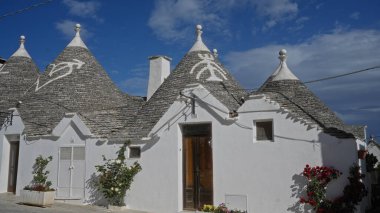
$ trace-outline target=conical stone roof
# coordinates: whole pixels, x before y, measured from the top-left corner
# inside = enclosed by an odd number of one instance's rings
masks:
[[[236,110],[240,107],[241,103],[240,99],[246,95],[244,91],[237,82],[224,67],[220,62],[217,57],[212,54],[204,44],[200,37],[201,28],[198,24],[197,29],[198,36],[196,42],[191,49],[182,59],[173,71],[157,90],[149,100],[138,113],[138,117],[136,122],[134,122],[134,140],[140,139],[147,136],[154,126],[178,97],[180,93],[187,85],[197,83],[202,84],[205,88],[231,111]]]
[[[33,88],[25,98],[20,109],[22,118],[26,124],[26,132],[28,136],[37,136],[50,134],[51,130],[59,123],[66,113],[77,113],[94,134],[101,137],[108,137],[120,128],[124,127],[127,119],[132,119],[134,112],[138,109],[137,102],[127,95],[123,94],[114,84],[102,67],[85,45],[79,36],[79,28],[77,25],[77,35],[72,41],[37,80]]]
[[[35,63],[27,52],[24,47],[25,37],[21,35],[20,43],[20,47],[9,59],[0,69],[0,112],[7,112],[9,108],[16,107],[16,103],[21,100],[21,99],[29,88],[34,84],[39,74],[39,70]],[[4,117],[1,117],[2,113],[0,116],[0,121],[3,122]]]
[[[301,118],[310,124],[315,124],[324,130],[325,133],[341,138],[348,138],[356,136],[361,137],[359,135],[360,131],[357,131],[357,127],[348,126],[316,96],[290,71],[286,64],[286,50],[281,50],[279,57],[281,61],[279,66],[273,74],[266,80],[257,93],[263,93],[271,99],[276,101],[280,106],[286,109],[291,113],[299,118]]]

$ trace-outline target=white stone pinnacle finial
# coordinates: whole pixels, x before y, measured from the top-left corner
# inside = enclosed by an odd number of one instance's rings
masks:
[[[18,49],[12,56],[19,56],[31,58],[27,51],[26,50],[24,46],[25,41],[25,37],[26,36],[22,35],[20,37],[20,47]]]
[[[201,38],[202,32],[202,26],[198,24],[197,26],[196,24],[196,28],[197,40],[202,40],[202,36]]]
[[[76,46],[83,47],[87,49],[87,47],[84,43],[80,37],[80,35],[81,25],[78,23],[76,24],[74,29],[75,29],[76,34],[74,38],[68,45],[69,46]]]
[[[292,72],[287,66],[286,61],[287,56],[287,52],[285,49],[281,49],[279,52],[279,56],[280,62],[279,66],[276,70],[272,75],[273,78],[272,81],[287,80],[299,80]]]
[[[20,37],[20,45],[23,45],[25,42],[25,37],[26,36],[22,35]]]
[[[286,53],[287,53],[286,49],[281,49],[279,52],[279,58],[282,62],[286,61],[287,56]]]
[[[218,50],[217,49],[213,49],[213,54],[216,59],[218,56]]]
[[[196,51],[206,51],[210,52],[210,51],[205,45],[202,40],[202,37],[201,36],[203,32],[202,31],[202,26],[198,24],[197,26],[196,24],[196,41],[193,46],[189,51],[189,52]]]
[[[75,31],[78,36],[80,31],[81,26],[78,22],[75,26]]]

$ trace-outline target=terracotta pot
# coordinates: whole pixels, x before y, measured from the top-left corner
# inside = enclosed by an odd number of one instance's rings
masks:
[[[368,152],[367,150],[358,150],[358,158],[361,159],[365,159],[366,156]]]

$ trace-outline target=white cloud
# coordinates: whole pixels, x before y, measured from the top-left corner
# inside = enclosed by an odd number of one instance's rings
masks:
[[[356,20],[358,20],[360,15],[360,13],[359,12],[355,12],[351,14],[350,13],[350,18]]]
[[[71,20],[63,20],[59,22],[57,22],[55,27],[67,38],[73,38],[75,34],[74,27],[75,29],[75,24],[78,23]],[[80,33],[82,38],[87,38],[91,36],[92,34],[82,25]]]
[[[294,32],[295,31],[301,30],[304,26],[307,21],[309,21],[310,18],[308,17],[302,16],[304,17],[301,17],[295,20],[295,25],[293,26],[291,26],[287,29]]]
[[[238,78],[241,77],[243,85],[252,84],[251,79],[257,79],[257,86],[274,71],[279,62],[277,58],[279,50],[283,48],[288,49],[288,64],[295,74],[304,80],[310,80],[326,76],[334,75],[369,67],[380,64],[378,57],[380,53],[380,31],[372,30],[353,30],[349,31],[335,31],[329,34],[324,34],[313,37],[301,43],[290,45],[271,45],[240,52],[230,52],[225,58],[229,66],[236,74]],[[374,77],[368,74],[366,76]],[[358,75],[363,77],[363,74]]]
[[[133,78],[129,78],[119,83],[120,86],[122,90],[126,91],[128,94],[140,96],[146,96],[147,84],[148,82],[146,78],[136,77],[131,77]]]
[[[63,3],[69,8],[69,12],[72,16],[73,15],[86,18],[92,18],[99,21],[103,21],[104,20],[99,17],[98,18],[97,12],[99,9],[101,5],[99,2],[95,1],[86,1],[68,0],[63,0]]]
[[[273,27],[279,23],[282,22],[292,19],[297,15],[298,11],[298,7],[297,3],[293,2],[290,1],[292,0],[250,0],[250,3],[254,6],[255,10],[255,12],[264,17],[266,17],[269,19],[263,29],[267,29]]]
[[[318,10],[324,6],[324,3],[321,3],[315,6],[316,11],[317,10]]]
[[[149,64],[147,63],[141,63],[143,64],[138,64],[131,68],[132,69],[127,69],[130,76],[126,79],[119,82],[118,84],[122,90],[126,91],[128,94],[142,96],[146,96],[147,94],[147,90],[149,74]]]
[[[176,40],[183,39],[193,34],[194,25],[199,23],[207,26],[207,28],[213,28],[212,31],[221,34],[230,35],[228,28],[228,20],[226,16],[231,9],[239,7],[249,7],[253,9],[252,15],[256,15],[264,19],[265,25],[263,28],[268,29],[277,25],[277,24],[286,22],[296,17],[298,12],[298,5],[290,0],[242,0],[238,1],[234,0],[210,0],[206,1],[202,0],[193,0],[189,1],[183,0],[156,0],[154,9],[151,14],[148,24],[153,30],[156,35],[160,38],[171,41]]]
[[[234,75],[245,88],[258,88],[269,77],[279,64],[278,55],[278,51],[283,48],[287,49],[288,54],[288,66],[303,82],[307,81],[340,74],[380,65],[379,57],[380,53],[380,31],[376,30],[335,30],[328,34],[317,35],[301,43],[289,45],[271,45],[240,52],[231,52],[224,57],[224,60]],[[378,112],[377,110],[380,105],[380,69],[374,70],[333,80],[324,81],[306,85],[313,91],[324,101],[334,108],[334,110],[339,111],[349,110],[351,114],[359,113],[357,109],[365,104],[372,107],[366,112]],[[367,116],[362,116],[362,123],[364,119],[375,121],[378,116]],[[354,117],[347,117],[343,117],[350,122],[355,122]]]
[[[156,1],[155,8],[150,17],[148,24],[160,38],[171,40],[183,39],[191,32],[194,27],[194,25],[200,23],[206,25],[210,25],[214,27],[220,26],[224,21],[215,13],[209,11],[209,8],[207,8],[206,2],[201,0],[186,1],[168,0],[164,0],[162,1]],[[182,26],[185,25],[186,27]]]
[[[298,24],[303,24],[309,20],[311,18],[307,17],[303,16],[305,17],[302,17],[298,18],[295,22]]]

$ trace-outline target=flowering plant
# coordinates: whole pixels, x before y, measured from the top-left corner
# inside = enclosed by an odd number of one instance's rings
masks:
[[[52,156],[45,158],[40,155],[35,159],[35,163],[33,166],[33,173],[32,171],[33,177],[32,184],[24,187],[25,190],[40,191],[54,191],[54,189],[50,188],[52,184],[51,181],[47,181],[48,175],[51,172],[45,170],[49,162],[52,161]]]
[[[202,209],[201,210],[201,211],[206,212],[214,212],[216,207],[212,205],[204,205]]]
[[[226,205],[225,203],[221,203],[218,207],[211,205],[204,205],[201,211],[205,212],[222,213],[247,213],[246,211],[236,210],[237,209],[231,210],[229,210]]]
[[[100,173],[98,181],[96,185],[101,192],[111,205],[120,206],[125,206],[124,199],[126,192],[130,187],[134,177],[142,169],[138,162],[134,162],[132,166],[128,166],[125,162],[125,151],[128,144],[129,143],[125,143],[120,149],[117,153],[117,158],[112,160],[106,159],[104,155],[102,160],[106,161],[104,165],[95,166],[98,173]]]
[[[222,203],[217,207],[216,208],[214,211],[214,213],[230,213],[225,203]]]
[[[307,178],[308,182],[306,190],[307,194],[307,198],[301,197],[299,202],[303,203],[310,204],[317,213],[353,213],[356,208],[355,206],[367,195],[367,191],[364,185],[361,180],[365,176],[360,173],[360,169],[358,165],[353,165],[350,169],[350,175],[348,178],[350,183],[344,188],[343,195],[333,200],[328,200],[326,197],[326,190],[327,186],[330,181],[338,178],[342,173],[337,170],[330,167],[324,167],[326,166],[318,167],[320,166],[312,167],[306,165],[302,174],[304,176]]]
[[[327,186],[330,181],[338,178],[342,173],[337,170],[330,167],[321,166],[311,167],[307,164],[302,174],[302,175],[306,177],[308,181],[307,188],[307,198],[301,197],[300,202],[309,204],[318,212],[323,212],[323,209],[328,207],[330,204],[326,199],[326,190]]]

